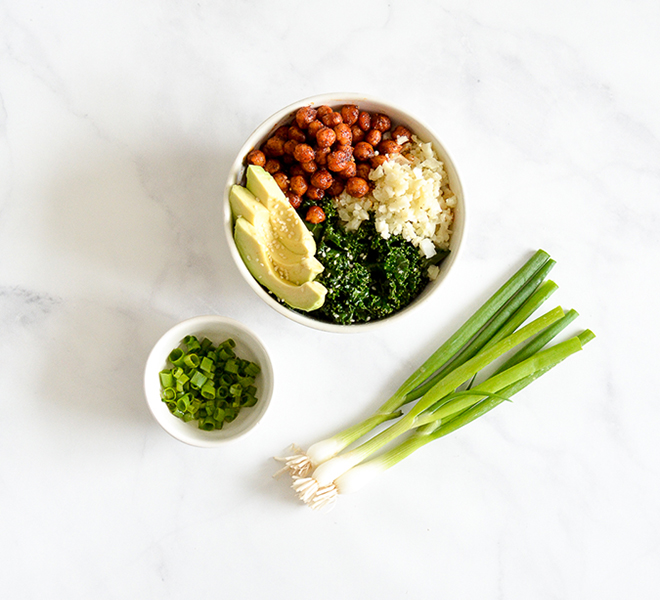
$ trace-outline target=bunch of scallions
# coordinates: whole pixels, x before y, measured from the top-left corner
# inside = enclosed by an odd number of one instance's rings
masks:
[[[355,491],[426,444],[453,432],[501,404],[572,354],[596,336],[588,329],[563,341],[548,345],[562,330],[578,316],[577,312],[556,307],[533,319],[533,315],[558,287],[547,277],[555,262],[544,250],[538,250],[507,282],[422,364],[372,416],[327,439],[313,445],[305,452],[293,444],[290,455],[276,458],[286,464],[278,473],[288,472],[293,480],[292,486],[299,499],[314,509],[332,508],[339,495]]]

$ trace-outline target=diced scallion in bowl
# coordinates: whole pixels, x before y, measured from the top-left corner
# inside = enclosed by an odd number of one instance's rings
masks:
[[[173,415],[187,422],[198,420],[199,429],[210,431],[222,428],[224,424],[233,421],[238,415],[241,409],[254,406],[257,402],[256,378],[260,371],[259,364],[239,357],[235,351],[236,343],[231,337],[216,346],[207,338],[198,339],[194,334],[184,338],[179,346],[171,351],[168,357],[168,368],[160,371],[161,397]]]

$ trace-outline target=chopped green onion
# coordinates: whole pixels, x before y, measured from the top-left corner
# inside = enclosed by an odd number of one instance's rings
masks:
[[[237,374],[239,369],[239,365],[238,361],[232,358],[226,361],[225,368],[226,373]]]
[[[180,348],[173,349],[167,359],[175,366],[179,367],[183,365],[184,353]]]
[[[189,335],[184,338],[183,343],[186,345],[189,352],[194,352],[202,347],[199,341],[196,337],[197,336]]]
[[[242,406],[247,407],[251,407],[255,405],[257,401],[257,397],[251,394],[246,394],[242,397],[241,404]]]
[[[207,399],[214,399],[216,396],[216,391],[212,381],[207,381],[201,388],[200,392],[203,397]]]
[[[256,377],[259,373],[261,369],[260,368],[256,363],[251,362],[246,366],[245,370],[246,374],[251,377]]]
[[[193,353],[189,353],[184,356],[184,364],[189,367],[193,368],[197,368],[200,364],[200,360],[198,355]]]
[[[159,374],[161,385],[164,388],[168,388],[174,386],[174,377],[171,370],[162,370]]]
[[[190,380],[191,386],[197,389],[201,389],[208,379],[208,377],[199,371],[194,371]]]
[[[199,367],[202,372],[208,375],[212,374],[215,369],[215,362],[207,356],[205,356],[201,359]]]
[[[226,361],[229,359],[234,357],[235,355],[233,352],[227,349],[223,348],[221,348],[218,353],[221,360]]]
[[[254,406],[257,402],[255,378],[261,370],[257,363],[237,357],[234,350],[236,343],[231,337],[215,347],[210,339],[204,337],[200,342],[196,336],[190,335],[182,339],[181,346],[172,350],[168,356],[168,360],[171,366],[159,372],[162,399],[172,414],[186,422],[197,420],[199,429],[210,431],[223,428],[224,423],[234,420],[241,408]]]
[[[176,397],[176,391],[173,387],[163,388],[163,392],[162,396],[165,401],[170,401],[175,399]]]
[[[187,394],[182,396],[176,401],[176,406],[179,411],[183,412],[187,411],[190,405],[190,396],[191,395]]]

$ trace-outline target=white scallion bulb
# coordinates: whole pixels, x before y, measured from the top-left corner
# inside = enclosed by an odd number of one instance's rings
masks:
[[[344,445],[334,438],[329,438],[327,439],[316,443],[309,447],[306,453],[314,466],[317,466],[326,461],[332,458],[342,450]]]
[[[355,465],[360,460],[348,454],[335,457],[320,464],[314,471],[312,476],[318,483],[320,487],[326,486],[331,484],[340,476]]]

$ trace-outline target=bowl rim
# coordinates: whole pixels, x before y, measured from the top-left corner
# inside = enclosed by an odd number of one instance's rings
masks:
[[[156,421],[169,435],[180,441],[192,446],[208,448],[216,447],[243,437],[254,429],[263,419],[270,405],[274,388],[274,373],[269,353],[260,338],[244,324],[232,318],[219,315],[199,315],[178,322],[163,333],[152,347],[145,363],[143,381],[144,393],[149,410]],[[157,377],[158,372],[163,368],[164,360],[172,349],[188,334],[196,330],[208,328],[209,324],[226,327],[240,333],[242,339],[237,341],[237,345],[248,347],[250,351],[259,361],[260,367],[261,386],[257,405],[260,409],[250,414],[241,421],[241,412],[235,421],[222,429],[208,432],[197,428],[171,415],[168,409],[163,410],[164,403],[160,397],[160,384]],[[232,431],[233,424],[244,425],[239,429]]]
[[[462,256],[466,240],[467,218],[464,197],[464,186],[458,174],[453,159],[434,131],[423,121],[397,105],[368,94],[353,92],[328,92],[306,97],[289,104],[274,113],[259,124],[252,132],[240,148],[229,170],[222,200],[223,208],[223,227],[229,252],[243,278],[248,284],[266,304],[283,316],[302,325],[318,330],[333,333],[360,333],[400,320],[423,305],[426,298],[440,287],[456,269],[455,265]],[[241,182],[245,168],[243,163],[245,155],[298,108],[309,105],[358,103],[361,101],[380,106],[387,110],[405,115],[407,122],[413,123],[415,129],[427,132],[435,150],[440,155],[451,184],[451,188],[458,200],[459,210],[455,209],[454,228],[450,242],[451,253],[441,265],[441,273],[435,281],[430,282],[418,297],[406,307],[387,317],[369,322],[344,325],[322,321],[291,309],[284,302],[279,302],[265,290],[252,275],[243,261],[233,241],[233,218],[229,201],[229,193],[232,185]]]

